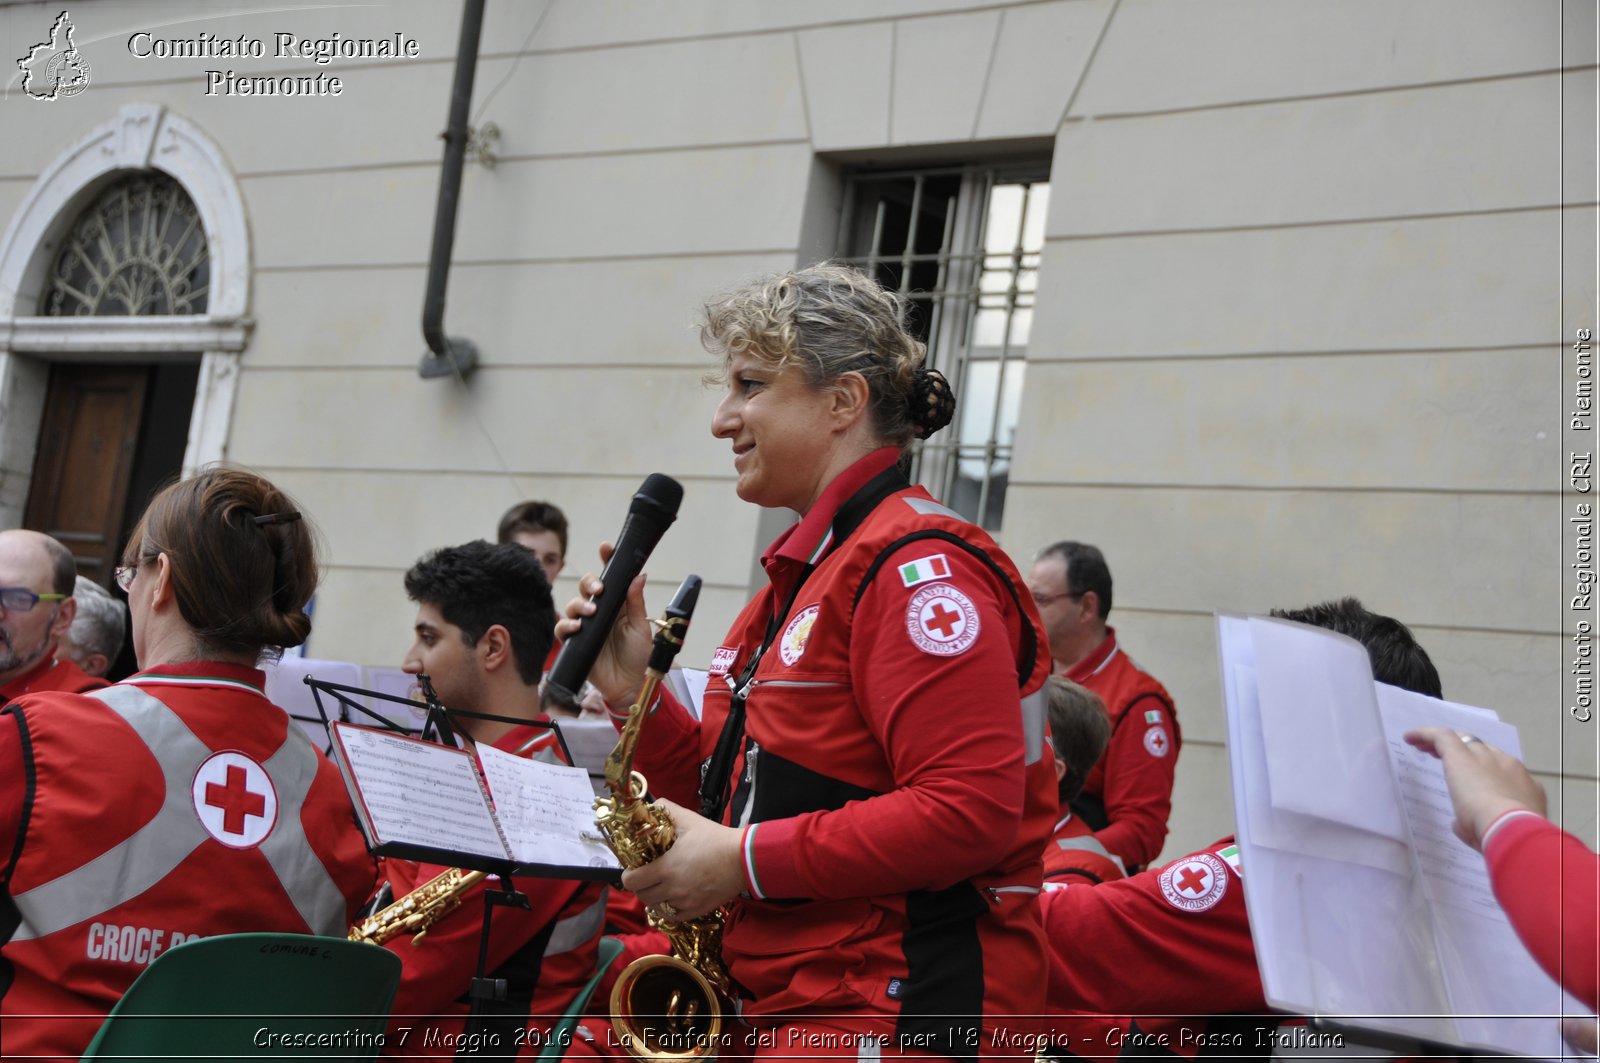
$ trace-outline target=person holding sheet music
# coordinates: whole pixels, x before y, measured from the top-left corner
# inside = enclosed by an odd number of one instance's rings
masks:
[[[342,935],[372,889],[375,871],[338,771],[265,695],[261,656],[305,641],[312,624],[304,609],[318,581],[313,535],[295,503],[269,481],[244,469],[215,467],[160,491],[129,536],[116,577],[128,596],[138,672],[119,683],[86,694],[40,693],[22,696],[0,715],[0,873],[12,918],[4,924],[0,958],[10,971],[0,1003],[6,1055],[78,1058],[107,1012],[142,970],[168,948],[195,937],[253,930]]]
[[[1494,892],[1517,934],[1539,965],[1571,994],[1592,1009],[1600,1009],[1600,858],[1579,840],[1547,819],[1545,791],[1518,759],[1472,735],[1441,728],[1422,728],[1406,733],[1407,742],[1441,759],[1456,815],[1455,832],[1465,843],[1484,854]],[[1576,1020],[1564,1030],[1574,1046],[1595,1053],[1595,1020]]]
[[[1090,1057],[1129,1054],[1157,1058],[1180,1056],[1264,1057],[1271,1054],[1278,1020],[1269,1016],[1244,900],[1248,869],[1242,866],[1232,836],[1170,862],[1119,881],[1047,891],[1042,901],[1050,944],[1047,1008],[1058,1043],[1071,1040],[1063,1054]],[[1332,630],[1364,644],[1376,679],[1432,697],[1443,696],[1438,673],[1425,650],[1399,620],[1371,612],[1353,597],[1292,610],[1272,610],[1274,616]]]
[[[740,499],[801,514],[762,558],[768,579],[713,655],[702,724],[668,693],[652,708],[634,761],[677,824],[677,841],[660,859],[625,873],[624,884],[669,920],[729,909],[722,954],[739,989],[741,1018],[763,1030],[756,1054],[825,1059],[915,1054],[968,1058],[1003,1051],[1038,1028],[1043,950],[1038,911],[1043,846],[1057,817],[1054,766],[1046,750],[1041,691],[1049,666],[1048,647],[1020,574],[988,535],[907,483],[900,471],[903,448],[949,423],[955,402],[942,376],[924,369],[925,347],[905,330],[901,300],[855,269],[824,265],[765,278],[712,301],[701,332],[728,388],[710,425],[713,435],[730,443]],[[651,641],[639,579],[590,678],[619,714],[637,697]],[[578,598],[561,628],[570,635],[595,606]],[[579,582],[584,594],[601,592],[592,573]]]
[[[476,741],[521,756],[563,763],[561,748],[553,731],[530,724],[549,722],[540,709],[539,682],[552,639],[555,614],[548,581],[536,556],[519,545],[492,545],[482,540],[434,551],[417,562],[405,575],[406,594],[417,603],[413,643],[402,660],[405,672],[428,677],[441,704],[449,709],[507,717],[525,724],[452,715],[452,723]],[[518,876],[514,887],[529,898],[530,908],[495,907],[485,974],[508,981],[507,999],[483,1005],[502,1048],[511,1049],[523,1029],[545,1030],[565,1010],[594,969],[605,910],[606,888],[599,883]],[[470,1006],[465,995],[477,968],[486,892],[491,887],[481,882],[465,894],[461,906],[434,925],[419,944],[404,935],[386,944],[405,964],[385,1052],[397,1055],[448,1055],[465,1030]],[[444,866],[386,857],[383,867],[396,901],[447,870]],[[587,1042],[574,1041],[574,1054]]]

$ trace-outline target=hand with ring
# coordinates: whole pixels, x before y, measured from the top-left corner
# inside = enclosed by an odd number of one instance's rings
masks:
[[[1454,831],[1471,848],[1481,849],[1483,833],[1501,816],[1510,811],[1527,810],[1545,816],[1546,800],[1542,786],[1531,776],[1520,761],[1476,736],[1445,728],[1429,727],[1408,731],[1404,737],[1410,745],[1441,759],[1456,815]]]

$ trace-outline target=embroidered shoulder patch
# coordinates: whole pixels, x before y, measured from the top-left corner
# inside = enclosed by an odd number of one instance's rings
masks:
[[[1170,739],[1165,729],[1159,725],[1148,728],[1144,736],[1143,743],[1145,748],[1153,757],[1162,758],[1166,756],[1170,749]]]
[[[804,652],[820,608],[819,604],[812,604],[794,616],[784,630],[779,645],[780,656],[784,665],[791,666],[797,662]]]
[[[1218,851],[1218,855],[1225,861],[1235,876],[1242,878],[1242,863],[1239,849],[1236,844],[1232,844]]]
[[[951,575],[946,555],[941,553],[929,556],[901,565],[898,570],[904,586],[908,588],[936,579],[947,579]]]
[[[953,656],[964,652],[975,643],[979,635],[980,623],[976,607],[964,593],[948,583],[932,583],[913,594],[908,602],[906,616],[907,631],[914,644],[925,653],[938,656]]]
[[[713,655],[708,672],[709,678],[719,678],[727,675],[732,669],[737,659],[738,647],[734,646],[719,646]]]
[[[1159,884],[1161,891],[1170,904],[1177,909],[1193,913],[1205,911],[1215,906],[1223,897],[1227,888],[1228,875],[1223,862],[1209,853],[1197,853],[1174,862],[1160,873]]]
[[[192,784],[193,805],[200,822],[211,836],[226,846],[241,849],[254,848],[267,838],[275,825],[277,810],[276,791],[271,779],[262,766],[245,754],[235,751],[214,753],[196,769]]]
[[[1161,724],[1163,721],[1161,710],[1146,710],[1144,717],[1146,724]]]

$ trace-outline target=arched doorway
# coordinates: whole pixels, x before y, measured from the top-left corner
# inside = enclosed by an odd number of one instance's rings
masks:
[[[239,359],[248,337],[248,232],[238,187],[216,147],[195,125],[157,105],[134,104],[78,142],[41,175],[0,239],[0,526],[29,526],[56,536],[72,549],[83,574],[107,586],[123,539],[152,487],[168,476],[223,457]]]

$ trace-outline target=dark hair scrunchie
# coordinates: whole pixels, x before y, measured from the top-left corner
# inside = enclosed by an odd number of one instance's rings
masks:
[[[912,391],[909,402],[910,416],[913,423],[915,439],[924,440],[950,423],[955,411],[955,397],[948,381],[940,371],[920,367],[914,374]]]

